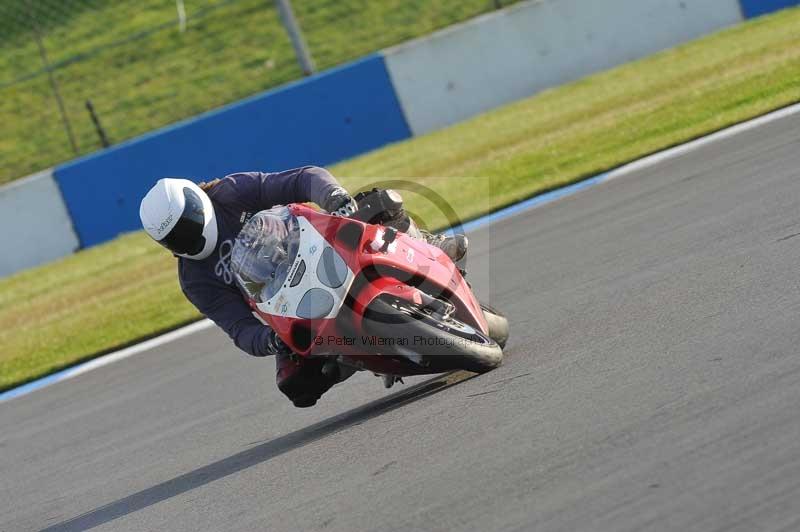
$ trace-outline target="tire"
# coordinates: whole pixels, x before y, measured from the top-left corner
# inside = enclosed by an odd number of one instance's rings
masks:
[[[451,318],[443,320],[418,306],[403,300],[390,300],[376,299],[370,304],[364,319],[364,329],[369,335],[390,340],[382,349],[382,354],[397,355],[407,358],[418,358],[415,362],[427,368],[433,373],[455,370],[465,370],[483,374],[501,365],[503,356],[502,349],[492,338],[457,320]],[[405,343],[397,342],[405,338]]]
[[[504,348],[509,336],[509,323],[507,318],[501,313],[492,307],[488,305],[481,303],[481,309],[482,309],[489,328],[489,336],[502,348]]]

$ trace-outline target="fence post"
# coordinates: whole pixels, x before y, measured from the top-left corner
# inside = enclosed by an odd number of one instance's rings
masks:
[[[182,34],[186,29],[186,15],[185,8],[183,0],[176,0],[176,6],[178,18],[179,26],[179,30]]]
[[[85,106],[90,115],[90,117],[94,125],[102,146],[104,148],[110,147],[110,142],[103,127],[97,115],[93,105],[90,99],[85,100]]]
[[[275,0],[283,24],[289,36],[295,51],[298,60],[303,71],[306,76],[313,74],[316,69],[312,58],[296,20],[291,5],[290,0]]]

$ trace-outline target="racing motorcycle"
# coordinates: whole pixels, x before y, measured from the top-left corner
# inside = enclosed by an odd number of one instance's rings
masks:
[[[508,333],[508,321],[499,312],[477,300],[459,268],[442,251],[391,226],[374,223],[386,219],[387,203],[403,201],[393,191],[377,190],[356,197],[359,209],[349,217],[333,216],[302,204],[292,204],[258,212],[247,222],[236,239],[232,254],[232,267],[236,280],[255,313],[300,357],[334,357],[339,364],[383,376],[387,388],[404,376],[439,373],[459,369],[482,373],[500,366]]]

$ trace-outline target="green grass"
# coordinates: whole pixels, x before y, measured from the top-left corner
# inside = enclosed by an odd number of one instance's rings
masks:
[[[800,100],[800,8],[754,21],[637,62],[535,96],[439,132],[388,147],[334,167],[334,171],[351,190],[385,179],[407,178],[430,187],[448,199],[461,217],[470,217],[542,191],[563,185],[614,167],[641,156]],[[139,232],[57,262],[0,281],[0,389],[7,388],[104,351],[199,317],[178,291],[173,259]],[[410,194],[409,207],[429,226],[439,226],[445,219],[426,198]]]
[[[0,136],[1,184],[74,157],[53,96],[26,13],[32,5],[43,27],[44,43],[51,63],[57,66],[55,73],[81,155],[99,149],[98,137],[84,104],[90,98],[112,142],[119,142],[303,76],[271,0],[184,0],[188,18],[187,31],[179,33],[174,2],[161,0],[68,0],[66,9],[63,0],[0,0]],[[295,11],[319,70],[324,69],[494,9],[492,0],[293,0]],[[38,72],[34,78],[18,81]],[[518,0],[503,0],[506,5]]]

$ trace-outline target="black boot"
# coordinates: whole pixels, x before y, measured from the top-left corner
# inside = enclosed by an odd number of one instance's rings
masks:
[[[468,239],[465,235],[459,234],[453,235],[437,234],[422,230],[419,231],[426,242],[440,249],[454,262],[461,260],[466,254],[469,244]]]
[[[323,358],[305,358],[293,355],[277,355],[276,360],[276,366],[277,372],[276,379],[279,390],[290,399],[295,406],[301,408],[307,408],[315,405],[319,398],[333,386],[351,376],[353,371],[343,372],[337,362]]]

